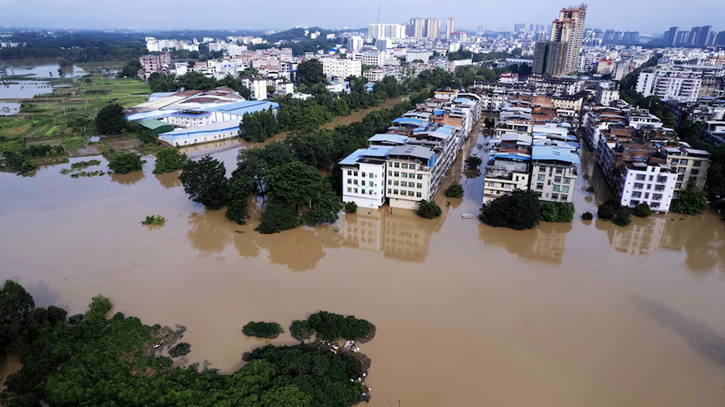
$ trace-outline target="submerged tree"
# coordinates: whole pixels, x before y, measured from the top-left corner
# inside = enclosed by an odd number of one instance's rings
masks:
[[[538,223],[541,218],[540,207],[537,194],[532,191],[515,190],[511,195],[505,195],[483,205],[480,211],[479,219],[481,222],[494,227],[504,227],[518,230],[533,229]]]
[[[227,204],[229,196],[229,183],[226,177],[226,170],[223,163],[207,155],[200,160],[190,162],[179,177],[184,187],[185,192],[190,195],[192,200],[203,205],[209,209],[216,210],[220,209]]]

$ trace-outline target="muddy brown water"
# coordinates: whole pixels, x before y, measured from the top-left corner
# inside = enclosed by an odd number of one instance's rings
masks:
[[[188,200],[175,174],[152,175],[153,161],[150,157],[141,174],[73,179],[58,172],[68,164],[45,167],[30,179],[0,173],[0,278],[18,279],[34,296],[38,305],[58,304],[73,313],[83,312],[93,296],[101,293],[113,299],[115,310],[140,317],[146,324],[182,324],[188,328],[184,339],[192,344],[190,362],[209,362],[226,373],[241,367],[241,353],[266,343],[293,344],[288,332],[273,341],[246,338],[239,330],[249,320],[276,321],[284,325],[321,309],[366,318],[377,325],[377,338],[361,347],[373,360],[368,383],[372,390],[371,406],[449,406],[720,406],[725,405],[725,293],[723,223],[711,214],[694,217],[671,215],[636,220],[626,229],[601,221],[548,224],[523,232],[491,228],[460,216],[477,213],[482,197],[482,177],[466,178],[457,162],[451,176],[461,178],[466,197],[443,205],[443,217],[424,221],[408,211],[384,209],[343,216],[336,225],[298,229],[267,237],[254,232],[255,220],[241,227],[227,221],[222,211],[207,211]],[[575,196],[577,214],[595,210],[594,197],[586,193],[582,173],[592,173],[592,184],[599,181],[586,153]],[[165,227],[151,229],[138,224],[146,215],[160,214],[168,218]],[[212,146],[213,155],[233,164],[237,151],[224,145]],[[6,372],[18,364],[5,362],[0,368]]]

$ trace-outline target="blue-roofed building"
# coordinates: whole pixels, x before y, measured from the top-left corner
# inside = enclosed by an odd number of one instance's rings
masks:
[[[534,145],[532,149],[531,162],[532,173],[530,188],[539,195],[539,199],[546,201],[559,202],[571,202],[574,194],[580,158],[577,152],[569,146],[563,145]]]
[[[404,135],[396,134],[377,134],[372,137],[368,139],[371,145],[405,145],[408,141],[408,137]]]
[[[279,108],[278,103],[263,101],[243,101],[233,103],[203,108],[199,109],[199,111],[210,113],[213,121],[241,120],[244,114],[250,113],[249,114],[261,111],[265,111],[271,109],[275,110]]]
[[[386,163],[389,152],[395,148],[391,146],[374,145],[364,149],[358,149],[340,162],[343,178],[343,202],[355,202],[359,207],[370,208],[378,208],[386,202],[385,187],[385,179]]]
[[[217,122],[202,126],[185,128],[178,128],[172,131],[160,134],[159,139],[173,146],[184,146],[201,143],[212,142],[239,136],[239,121],[235,120],[227,121]]]

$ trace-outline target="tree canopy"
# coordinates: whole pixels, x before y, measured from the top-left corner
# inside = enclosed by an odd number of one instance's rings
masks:
[[[198,161],[190,161],[179,177],[186,193],[190,195],[191,199],[195,202],[199,203],[210,209],[216,210],[226,206],[228,200],[229,188],[229,183],[226,177],[226,170],[223,163],[207,155]]]
[[[122,106],[116,103],[113,103],[105,106],[99,111],[95,119],[95,123],[98,130],[101,134],[117,134],[122,132],[127,126],[127,121],[126,121]]]
[[[541,216],[541,212],[537,194],[531,191],[514,190],[511,195],[503,195],[490,202],[483,205],[480,211],[479,219],[481,222],[494,227],[504,227],[519,230],[531,229],[538,225]]]
[[[707,207],[707,198],[704,192],[693,183],[688,183],[684,189],[679,191],[675,199],[673,199],[670,208],[673,212],[690,215],[696,215],[702,213]]]
[[[326,82],[326,77],[323,72],[322,63],[316,59],[310,59],[312,60],[305,61],[299,64],[297,68],[296,75],[297,81],[302,84],[309,86]]]

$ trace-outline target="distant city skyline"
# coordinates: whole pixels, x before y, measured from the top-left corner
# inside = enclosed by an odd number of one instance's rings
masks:
[[[218,0],[210,10],[199,6],[199,2],[158,0],[148,1],[130,0],[0,0],[0,26],[17,27],[96,29],[107,28],[157,30],[190,29],[279,30],[302,25],[341,29],[345,27],[360,29],[378,21],[378,8],[376,3],[360,3],[359,7],[341,8],[339,2],[331,0],[319,0],[312,2],[295,2],[283,0],[275,3],[273,10],[267,3],[259,2],[249,4],[228,0]],[[579,4],[570,0],[527,0],[514,5],[510,3],[484,3],[456,0],[445,2],[422,0],[415,3],[415,8],[410,1],[390,0],[380,3],[380,23],[404,23],[414,17],[435,17],[444,22],[449,18],[454,18],[456,30],[475,31],[480,24],[488,30],[512,31],[514,24],[549,24],[561,8]],[[695,0],[688,2],[685,8],[681,2],[649,0],[590,0],[586,27],[627,31],[638,31],[648,34],[661,34],[671,26],[688,27],[711,25],[715,31],[725,30],[725,26],[719,26],[717,16],[725,14],[725,2]]]

